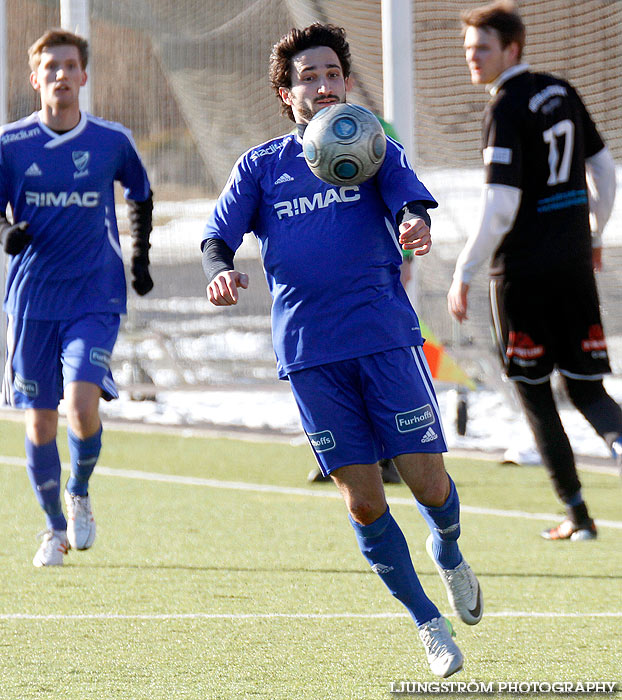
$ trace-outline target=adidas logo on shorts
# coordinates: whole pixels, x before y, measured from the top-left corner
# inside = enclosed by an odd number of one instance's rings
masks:
[[[439,437],[438,436],[435,432],[430,426],[424,435],[421,439],[421,443],[426,443],[431,442],[437,439]]]

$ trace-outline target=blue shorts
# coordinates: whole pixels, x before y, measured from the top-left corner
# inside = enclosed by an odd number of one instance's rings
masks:
[[[31,320],[9,315],[7,331],[7,356],[2,391],[5,402],[17,408],[55,410],[63,396],[65,386],[71,382],[78,381],[90,382],[101,387],[103,398],[108,400],[119,396],[109,368],[112,351],[117,338],[120,322],[119,314],[103,313],[92,313],[76,319],[59,321]]]
[[[301,420],[321,469],[325,475],[340,467],[351,464],[371,464],[382,458],[392,458],[399,454],[420,453],[439,453],[447,451],[439,410],[428,366],[421,346],[396,349],[290,373],[288,377],[300,412]]]

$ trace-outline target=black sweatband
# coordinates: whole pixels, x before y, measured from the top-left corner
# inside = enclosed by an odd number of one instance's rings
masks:
[[[233,259],[235,254],[225,241],[219,238],[209,238],[204,241],[203,247],[202,266],[209,283],[221,272],[234,269]]]
[[[419,218],[423,220],[429,228],[431,225],[431,220],[424,202],[422,201],[410,201],[396,214],[396,222],[398,226],[402,223],[410,220],[414,218]]]

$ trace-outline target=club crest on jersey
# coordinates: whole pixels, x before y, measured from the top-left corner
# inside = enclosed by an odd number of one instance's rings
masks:
[[[334,203],[344,203],[356,201],[360,199],[359,186],[341,186],[343,187],[329,189],[324,192],[316,192],[312,198],[306,197],[295,198],[291,200],[278,202],[273,205],[279,220],[285,217],[291,217],[300,215],[318,209],[326,208]]]
[[[90,152],[86,151],[72,151],[72,160],[76,168],[77,172],[74,172],[74,178],[82,177],[88,174],[87,168],[90,158]]]

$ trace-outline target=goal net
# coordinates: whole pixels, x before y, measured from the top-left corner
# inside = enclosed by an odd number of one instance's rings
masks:
[[[143,299],[129,292],[130,306],[115,353],[115,376],[122,386],[143,386],[151,380],[164,387],[240,384],[251,387],[275,379],[274,359],[269,338],[269,296],[254,241],[249,239],[238,254],[238,267],[251,275],[251,286],[237,307],[219,310],[207,303],[199,247],[203,226],[235,160],[247,148],[291,129],[291,122],[280,116],[279,104],[267,81],[268,59],[273,42],[292,27],[326,20],[346,28],[352,51],[355,87],[350,99],[382,115],[381,0],[91,0],[91,60],[89,68],[94,113],[131,127],[152,180],[156,203],[152,255],[155,290]],[[456,257],[477,219],[481,183],[480,122],[488,94],[480,87],[470,85],[463,54],[459,15],[462,10],[481,3],[470,0],[413,0],[414,85],[402,89],[414,91],[416,171],[441,204],[433,214],[434,252],[416,261],[418,313],[474,378],[489,381],[499,376],[488,329],[485,272],[480,273],[473,287],[470,320],[459,333],[447,314],[445,299]],[[529,31],[525,57],[534,69],[551,71],[572,81],[579,90],[619,164],[622,156],[622,3],[602,0],[524,0],[518,4]],[[8,0],[9,120],[17,119],[36,108],[35,96],[28,83],[27,48],[46,28],[61,23],[55,0]],[[605,236],[605,270],[599,277],[605,320],[617,373],[622,359],[621,279],[622,245],[619,235],[622,206],[620,200]],[[128,240],[125,205],[119,196],[119,214],[126,253]]]

